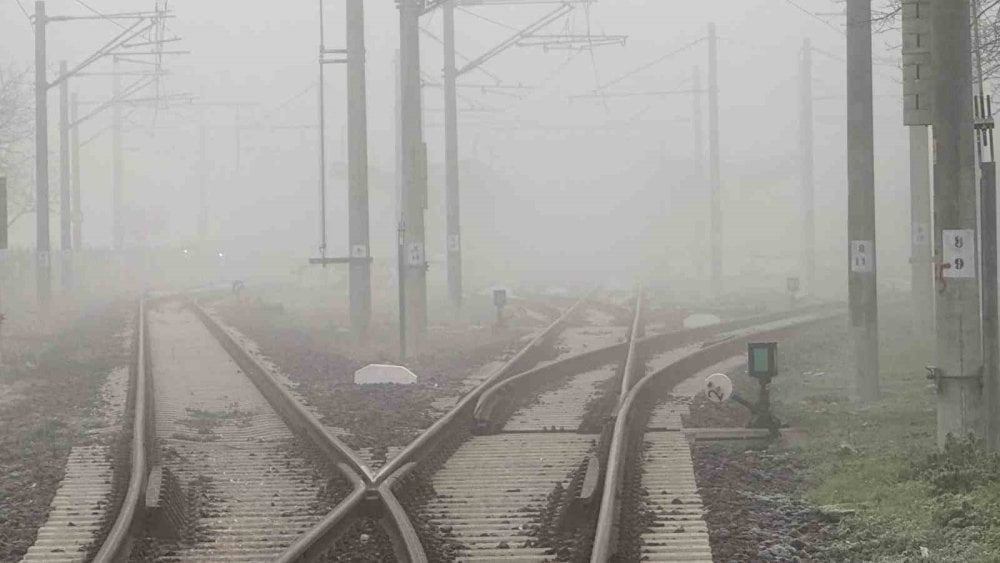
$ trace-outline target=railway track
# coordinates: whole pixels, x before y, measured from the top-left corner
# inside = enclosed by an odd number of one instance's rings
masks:
[[[707,543],[684,434],[662,422],[678,409],[664,402],[672,385],[744,347],[747,338],[781,336],[830,313],[826,308],[800,316],[776,315],[644,337],[641,300],[637,299],[630,325],[604,307],[588,310],[582,299],[468,394],[424,433],[377,470],[369,468],[221,327],[193,303],[163,302],[152,313],[139,306],[130,409],[134,419],[128,476],[119,473],[121,505],[95,559],[105,561],[153,557],[163,560],[318,560],[334,558],[339,539],[362,519],[378,524],[399,561],[476,560],[542,561],[587,558],[605,562],[614,554],[634,553],[661,560],[701,560]],[[621,533],[622,517],[638,510],[653,515],[638,534]],[[666,540],[656,535],[664,528],[674,535]],[[628,494],[658,489],[663,495]]]
[[[588,411],[619,371],[613,363],[587,370],[547,387],[528,401],[513,401],[504,409],[510,416],[495,416],[491,422],[497,431],[468,437],[429,475],[419,480],[425,482],[427,493],[416,498],[409,512],[418,521],[428,523],[422,530],[423,543],[436,546],[436,552],[426,554],[432,561],[445,556],[467,561],[527,560],[543,558],[555,548],[549,543],[557,521],[566,516],[559,511],[565,504],[560,497],[575,494],[591,459],[595,458],[599,440],[598,426],[588,419]],[[559,361],[586,351],[618,343],[627,337],[630,324],[593,306],[581,310],[579,322],[566,327],[555,340],[556,359],[541,366],[558,365]]]
[[[130,412],[132,416],[130,462],[118,470],[121,481],[128,483],[114,521],[96,554],[95,561],[134,560],[186,561],[260,561],[278,558],[305,532],[325,519],[339,501],[364,492],[360,475],[368,471],[359,459],[317,422],[291,395],[192,303],[176,300],[164,300],[151,308],[141,301],[135,330],[135,359],[131,376]]]

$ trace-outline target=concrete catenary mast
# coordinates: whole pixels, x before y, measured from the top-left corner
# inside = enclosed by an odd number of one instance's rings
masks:
[[[800,113],[800,155],[802,223],[801,261],[805,287],[807,291],[815,293],[815,273],[816,269],[815,252],[814,170],[813,104],[812,81],[812,49],[810,39],[805,39],[802,46],[800,78],[801,82],[800,91],[801,100]]]
[[[715,23],[708,26],[708,48],[709,52],[708,71],[709,135],[710,210],[711,288],[713,296],[718,297],[722,292],[722,245],[723,233],[721,199],[720,150],[719,128],[717,39]]]
[[[978,213],[974,163],[970,17],[969,0],[932,2],[932,105],[935,158],[933,175],[934,195],[934,250],[941,263],[937,264],[935,375],[938,389],[938,443],[943,445],[947,437],[963,438],[969,435],[983,436],[982,369],[983,365],[980,298],[976,246]]]
[[[873,110],[872,74],[871,0],[847,0],[846,9],[847,26],[846,33],[847,76],[848,194],[848,281],[850,308],[850,319],[856,374],[856,387],[859,398],[865,402],[877,400],[879,395],[877,269],[875,230]]]

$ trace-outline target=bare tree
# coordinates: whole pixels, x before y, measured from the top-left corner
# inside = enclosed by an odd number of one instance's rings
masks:
[[[31,165],[34,156],[32,139],[34,134],[33,77],[30,68],[20,68],[10,64],[6,68],[0,67],[0,175],[6,175],[8,179],[8,192],[9,224],[13,225],[20,218],[35,211]]]
[[[983,80],[989,82],[1000,77],[1000,0],[980,0],[971,4],[976,11],[973,17],[979,20],[980,34],[978,47],[981,51]],[[873,7],[873,29],[875,33],[899,32],[902,14],[903,0],[882,0],[879,5]],[[998,87],[994,86],[991,90],[996,91]],[[842,4],[842,0],[837,1]]]

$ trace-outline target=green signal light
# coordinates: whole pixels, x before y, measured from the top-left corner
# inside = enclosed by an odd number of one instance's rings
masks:
[[[748,343],[748,374],[753,377],[769,379],[777,375],[777,343],[773,342],[766,342],[762,343]]]

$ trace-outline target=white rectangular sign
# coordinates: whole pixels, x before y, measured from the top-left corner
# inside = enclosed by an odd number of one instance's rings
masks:
[[[425,261],[424,256],[424,251],[423,244],[418,242],[412,242],[408,244],[407,250],[407,261],[410,266],[423,266]]]
[[[448,252],[455,253],[460,251],[460,235],[456,234],[449,234],[447,240]]]
[[[868,273],[874,271],[874,262],[873,241],[865,240],[853,240],[850,245],[851,272]]]
[[[975,249],[976,245],[975,232],[971,229],[959,229],[955,230],[942,230],[943,262],[948,265],[942,271],[943,278],[976,278],[976,254]]]

